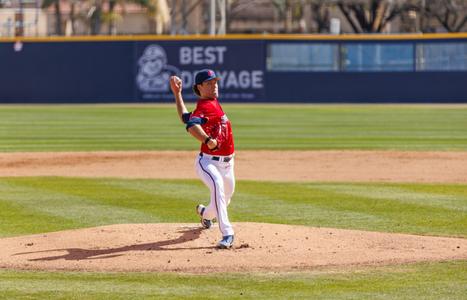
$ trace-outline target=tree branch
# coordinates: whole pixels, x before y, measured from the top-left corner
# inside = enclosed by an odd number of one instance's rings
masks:
[[[448,8],[447,7],[444,15],[444,20],[445,24],[448,24],[446,25],[450,28],[449,29],[451,28],[449,20],[450,14],[450,12]],[[449,30],[450,32],[452,31],[450,30]]]
[[[378,32],[381,32],[382,30],[386,25],[389,22],[393,19],[401,14],[404,9],[400,8],[395,8],[390,12],[389,16],[385,19],[384,19]]]
[[[371,28],[368,21],[366,17],[364,6],[363,4],[354,4],[349,7],[353,10],[353,11],[360,25],[364,32],[370,32],[371,30]]]
[[[456,32],[461,32],[461,31],[463,27],[467,22],[467,17],[466,15],[461,23],[460,21],[460,23],[455,29]]]
[[[338,6],[341,11],[344,15],[347,20],[351,26],[355,33],[361,33],[362,31],[359,27],[355,22],[350,14],[350,12],[346,6],[342,3],[338,3]]]
[[[384,27],[383,28],[383,24],[385,24],[384,16],[385,16],[387,11],[389,7],[386,3],[382,2],[383,3],[380,3],[378,8],[375,12],[374,10],[375,15],[373,19],[372,30],[374,32],[381,32]]]
[[[451,32],[449,26],[449,24],[448,24],[444,21],[439,14],[435,14],[434,16],[447,31]]]
[[[372,0],[371,3],[370,7],[371,15],[370,13],[370,18],[369,23],[373,25],[372,27],[372,31],[376,20],[376,19],[378,15],[379,7],[381,3],[378,3],[378,1]]]

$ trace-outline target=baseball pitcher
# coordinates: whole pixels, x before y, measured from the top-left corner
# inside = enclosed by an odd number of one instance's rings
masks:
[[[234,164],[234,142],[231,123],[223,111],[218,99],[218,78],[213,70],[203,69],[196,74],[193,89],[194,93],[199,97],[194,112],[188,112],[182,97],[182,80],[174,75],[170,79],[170,86],[175,98],[178,114],[182,122],[186,124],[187,131],[202,144],[199,156],[195,160],[196,172],[211,191],[210,204],[206,207],[201,204],[197,205],[196,211],[200,218],[202,226],[207,229],[211,227],[214,219],[217,219],[222,236],[222,240],[218,243],[218,247],[224,249],[232,247],[234,239],[234,231],[229,219],[227,209],[235,189]]]

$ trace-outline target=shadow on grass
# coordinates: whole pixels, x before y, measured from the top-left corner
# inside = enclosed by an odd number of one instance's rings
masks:
[[[200,237],[203,228],[192,228],[178,232],[183,234],[177,238],[158,242],[141,244],[125,246],[116,248],[91,250],[91,249],[72,248],[62,249],[55,249],[31,252],[17,253],[13,255],[23,255],[37,253],[61,251],[66,251],[69,253],[62,255],[31,259],[28,261],[49,261],[62,259],[69,260],[101,259],[117,257],[124,254],[121,252],[136,251],[163,251],[186,250],[213,249],[217,247],[214,246],[208,247],[189,247],[163,248],[166,246],[170,246],[180,244],[197,239]]]

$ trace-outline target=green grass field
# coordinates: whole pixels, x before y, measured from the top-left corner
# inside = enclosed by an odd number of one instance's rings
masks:
[[[467,292],[467,261],[425,263],[397,266],[352,268],[347,270],[323,269],[293,273],[194,274],[50,272],[0,270],[0,298],[16,299],[258,299],[464,299]],[[303,183],[283,183],[239,181],[230,209],[231,219],[235,222],[247,221],[343,228],[467,238],[467,184]],[[238,149],[378,149],[467,151],[467,106],[450,106],[295,105],[224,105],[234,125]],[[199,180],[155,180],[94,178],[26,177],[20,178],[0,178],[0,237],[5,237],[118,223],[196,222],[192,207],[201,199],[207,199],[207,190]],[[189,137],[177,119],[174,107],[165,105],[122,106],[93,106],[43,105],[37,106],[0,106],[0,152],[25,151],[52,151],[197,149],[197,143]]]
[[[340,105],[253,105],[225,104],[224,109],[233,123],[237,149],[302,149],[375,149],[422,150],[467,150],[467,106],[452,106]],[[103,106],[79,105],[75,106],[63,105],[40,105],[38,106],[0,106],[0,151],[61,151],[118,150],[184,150],[196,148],[196,140],[188,138],[183,125],[179,122],[174,105],[121,105]]]
[[[237,185],[234,201],[229,208],[229,215],[237,222],[260,222],[357,229],[376,231],[408,233],[430,235],[467,237],[467,185],[415,184],[274,183],[270,182],[239,181]],[[0,218],[2,222],[0,229],[0,236],[8,236],[111,224],[127,223],[198,222],[192,208],[201,200],[207,200],[209,196],[207,188],[199,180],[103,179],[44,177],[33,177],[29,178],[0,178]]]
[[[358,269],[345,271],[328,271],[320,270],[296,273],[271,273],[194,275],[146,273],[97,273],[6,271],[0,271],[0,287],[1,297],[5,299],[176,299],[353,299],[357,300],[364,299],[465,299],[467,286],[465,273],[467,263],[462,261],[454,262],[431,263]]]
[[[297,273],[258,273],[211,275],[195,275],[119,273],[74,273],[66,272],[0,271],[0,293],[8,298],[108,299],[149,298],[192,298],[196,299],[253,298],[384,299],[411,299],[421,297],[425,299],[461,299],[467,290],[466,261],[465,261],[343,270],[319,270]],[[306,225],[459,237],[467,237],[467,185],[404,184],[283,183],[239,181],[236,196],[229,209],[232,220]],[[3,237],[120,223],[197,222],[192,209],[201,199],[208,197],[207,190],[198,180],[148,180],[33,177],[29,178],[0,178],[0,217],[1,221],[0,233]]]

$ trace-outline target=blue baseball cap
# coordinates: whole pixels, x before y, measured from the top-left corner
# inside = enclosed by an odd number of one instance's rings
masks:
[[[195,80],[195,85],[201,84],[206,81],[214,79],[219,79],[213,70],[207,69],[203,69],[196,73]]]

